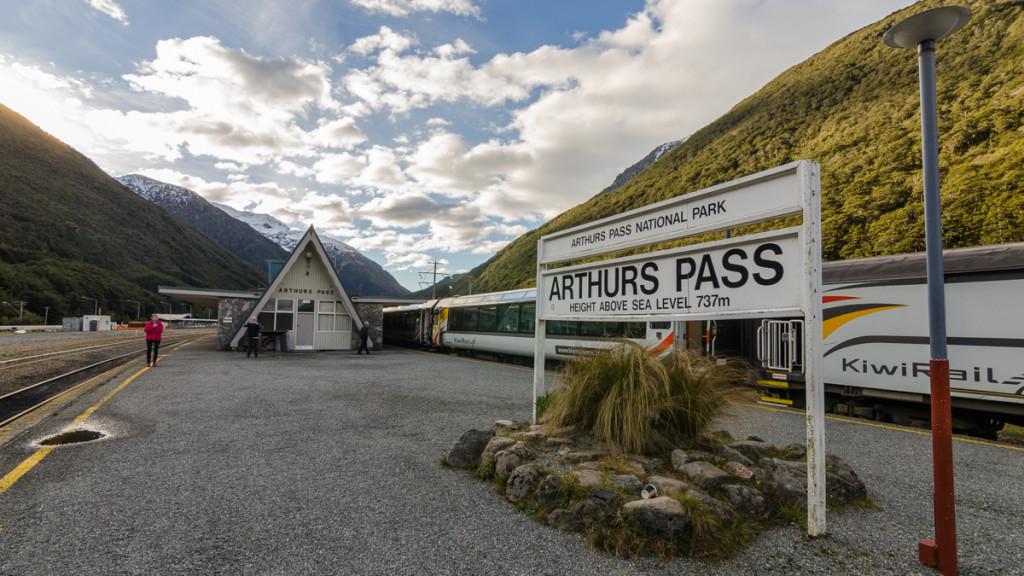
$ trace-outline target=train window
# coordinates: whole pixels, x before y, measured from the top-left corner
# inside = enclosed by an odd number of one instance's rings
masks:
[[[463,315],[462,330],[467,331],[476,331],[478,323],[478,307],[468,307],[462,309]]]
[[[448,314],[448,320],[449,330],[454,331],[458,331],[465,330],[464,323],[464,309],[460,308],[450,308]]]
[[[579,336],[600,337],[605,336],[604,322],[592,321],[583,321],[579,323]]]
[[[494,332],[498,331],[498,307],[494,305],[490,306],[479,307],[478,330],[482,332]]]
[[[519,329],[519,333],[533,334],[535,331],[535,327],[536,303],[523,303],[521,311]]]
[[[518,332],[520,312],[520,304],[512,304],[508,305],[503,305],[499,308],[502,310],[502,319],[500,325],[500,331],[506,333],[513,333]]]
[[[554,320],[546,322],[546,334],[550,335],[567,336],[576,336],[578,333],[578,322],[574,321]]]
[[[667,321],[660,321],[658,322],[651,322],[650,325],[651,329],[656,330],[667,330],[671,328],[671,322]]]
[[[627,322],[622,324],[622,337],[637,339],[646,338],[647,328],[646,323],[642,322]],[[670,323],[666,322],[660,322],[658,323],[652,323],[652,327],[655,324],[666,324],[665,330],[669,328]]]

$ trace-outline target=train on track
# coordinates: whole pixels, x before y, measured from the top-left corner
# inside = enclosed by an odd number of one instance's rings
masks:
[[[925,254],[918,253],[830,262],[823,264],[823,352],[826,406],[830,412],[902,424],[930,424],[929,335]],[[945,251],[944,260],[948,350],[954,430],[991,439],[1007,423],[1024,427],[1024,242]],[[722,359],[740,358],[759,368],[761,401],[796,407],[804,407],[803,319],[737,319],[697,322],[645,322],[547,321],[546,357],[561,361],[581,352],[609,346],[617,338],[628,338],[657,355],[674,346],[698,349]],[[536,290],[528,289],[441,299],[384,310],[384,332],[389,341],[469,354],[486,353],[500,359],[532,358]]]

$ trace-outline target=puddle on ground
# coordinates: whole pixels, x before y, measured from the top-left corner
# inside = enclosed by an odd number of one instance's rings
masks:
[[[55,446],[82,443],[97,440],[105,436],[102,432],[84,429],[79,429],[65,432],[43,440],[39,442],[40,445],[47,446]]]

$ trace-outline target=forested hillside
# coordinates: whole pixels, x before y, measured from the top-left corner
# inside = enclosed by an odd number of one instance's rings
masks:
[[[217,245],[212,239],[116,182],[83,155],[43,131],[13,111],[0,104],[0,300],[22,302],[30,320],[39,321],[46,312],[51,323],[63,316],[94,312],[96,306],[122,320],[140,311],[167,310],[156,290],[158,285],[250,289],[265,281],[264,273]],[[18,316],[11,308],[4,305],[0,317]]]
[[[886,29],[910,15],[946,3],[930,0],[919,3],[848,36],[787,71],[670,152],[622,188],[589,200],[517,239],[475,272],[474,292],[531,286],[535,283],[537,239],[542,235],[673,197],[799,159],[813,159],[822,165],[824,258],[830,260],[924,250],[917,51],[890,48],[881,41]],[[937,59],[940,153],[945,247],[971,246],[1024,240],[1024,1],[965,1],[975,15],[966,27],[938,44]]]

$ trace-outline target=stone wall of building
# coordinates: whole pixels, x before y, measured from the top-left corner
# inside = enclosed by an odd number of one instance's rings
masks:
[[[254,303],[251,298],[223,298],[219,300],[218,311],[217,338],[217,350],[229,350],[231,341],[247,320],[247,315]]]
[[[378,303],[354,303],[354,307],[362,320],[370,322],[370,338],[375,349],[383,348],[383,305]],[[359,326],[355,326],[353,334],[352,345],[353,350],[357,349],[361,343],[358,334]]]

